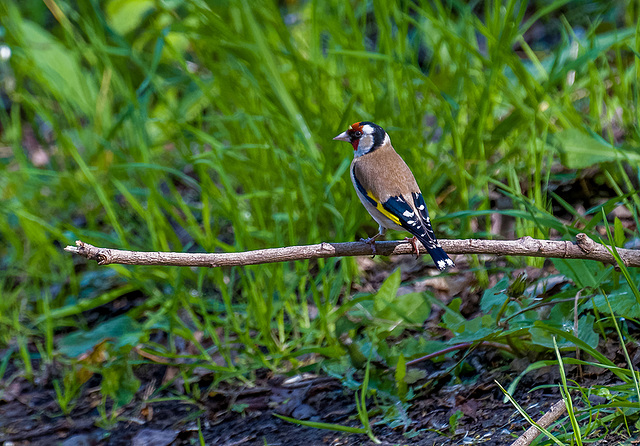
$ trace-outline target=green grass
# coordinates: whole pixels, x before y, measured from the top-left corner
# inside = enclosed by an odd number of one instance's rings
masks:
[[[627,208],[638,225],[638,81],[640,26],[632,21],[640,8],[636,2],[609,8],[608,3],[556,1],[529,5],[515,1],[461,2],[306,2],[280,7],[269,1],[190,2],[116,1],[109,2],[47,3],[9,1],[0,3],[1,40],[13,50],[10,61],[0,61],[0,79],[9,99],[0,113],[0,347],[10,346],[0,371],[11,361],[31,379],[42,362],[58,361],[65,367],[56,387],[63,413],[73,407],[75,367],[101,374],[103,397],[124,405],[140,384],[133,375],[134,347],[177,363],[184,358],[215,371],[215,381],[251,382],[257,369],[285,372],[321,368],[344,377],[374,351],[390,365],[439,350],[444,343],[416,336],[435,298],[430,292],[395,298],[401,280],[392,276],[377,295],[352,296],[352,285],[362,281],[355,259],[334,259],[222,269],[97,266],[62,251],[77,239],[99,246],[139,250],[228,252],[327,241],[348,241],[374,233],[376,226],[360,206],[349,179],[350,150],[330,139],[352,122],[369,119],[383,126],[415,173],[442,238],[497,238],[489,223],[496,210],[514,221],[513,236],[570,237],[583,230],[594,238],[603,237],[603,221],[618,203]],[[573,324],[572,305],[553,305],[549,321],[539,321],[534,310],[520,312],[537,302],[509,289],[510,278],[482,298],[484,317],[467,321],[459,312],[460,298],[450,304],[442,323],[455,334],[451,343],[493,341],[514,347],[515,353],[534,349],[553,358],[553,334],[560,349],[575,348],[577,340],[597,354],[597,342],[615,333],[604,297],[610,298],[614,314],[638,320],[640,312],[630,287],[640,279],[633,269],[620,273],[594,262],[557,260],[553,264],[575,284],[548,298],[550,302],[575,296],[579,289],[600,290],[581,304],[578,336],[562,331],[565,323]],[[557,184],[579,183],[584,168],[597,167],[595,195],[611,199],[584,211],[555,192]],[[369,387],[385,390],[390,406],[414,391],[373,370]],[[91,310],[122,301],[131,303],[126,313],[106,322],[86,319]],[[524,32],[541,25],[559,39],[551,43],[530,41]],[[514,270],[528,264],[541,267],[540,260],[513,258],[503,272],[514,280]],[[482,286],[494,272],[474,257],[470,263]],[[615,238],[620,244],[639,236],[637,229],[619,228]],[[104,348],[111,359],[102,363],[81,357]],[[554,202],[571,216],[569,223],[553,214]],[[198,353],[187,355],[178,345],[187,340]],[[46,155],[43,163],[33,163],[38,145]],[[507,209],[494,209],[495,196],[504,197]],[[112,415],[101,405],[104,424],[113,423]],[[186,386],[188,396],[198,397],[198,385]],[[157,332],[166,333],[166,344],[152,341]],[[188,383],[194,366],[180,366]],[[355,341],[347,347],[340,337],[346,333]],[[496,322],[511,317],[508,328]],[[631,388],[625,398],[635,401]]]

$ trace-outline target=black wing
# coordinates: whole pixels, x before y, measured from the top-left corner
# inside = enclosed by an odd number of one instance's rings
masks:
[[[442,248],[437,240],[430,221],[427,208],[421,193],[414,192],[410,195],[413,200],[413,206],[402,196],[390,197],[387,201],[383,203],[383,208],[388,212],[392,214],[400,221],[400,225],[411,234],[417,237],[427,250],[431,256],[439,270],[445,270],[446,268],[456,266],[453,262]]]
[[[398,218],[402,227],[413,235],[417,237],[428,250],[437,248],[438,244],[430,222],[427,209],[421,194],[419,193],[412,193],[413,203],[411,204],[402,196],[398,196],[390,197],[383,205],[384,209],[391,213]]]

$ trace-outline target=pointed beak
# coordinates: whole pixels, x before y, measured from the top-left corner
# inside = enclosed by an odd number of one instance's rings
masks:
[[[350,142],[350,138],[346,131],[333,138],[333,140],[343,141],[348,142]]]

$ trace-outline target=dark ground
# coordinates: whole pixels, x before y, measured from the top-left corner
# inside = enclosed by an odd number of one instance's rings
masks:
[[[333,378],[312,376],[293,382],[282,377],[265,377],[259,380],[254,388],[229,388],[212,391],[198,403],[177,400],[144,402],[144,393],[154,389],[156,380],[168,372],[168,366],[155,365],[138,368],[137,375],[143,383],[137,398],[120,413],[116,424],[107,429],[98,427],[98,388],[88,385],[70,417],[60,415],[54,392],[20,378],[7,385],[0,401],[0,440],[5,445],[61,445],[70,446],[106,445],[181,445],[198,444],[198,419],[206,445],[366,445],[374,443],[365,435],[341,433],[295,425],[277,418],[272,414],[277,413],[297,418],[358,427],[354,396]],[[412,420],[406,436],[401,428],[391,429],[384,425],[374,425],[381,417],[371,416],[375,434],[382,444],[436,445],[480,444],[489,446],[509,444],[529,426],[511,404],[503,402],[503,395],[494,379],[506,387],[529,362],[521,359],[495,367],[496,352],[478,350],[466,359],[476,367],[477,375],[460,384],[450,385],[444,377],[429,381],[413,400],[412,410],[407,415]],[[552,368],[545,368],[526,374],[515,395],[516,399],[536,420],[560,399],[557,386],[525,392],[539,385],[559,382],[558,372]],[[581,382],[584,387],[592,383],[611,385],[615,382],[600,369],[585,370]],[[640,444],[622,433],[607,435],[606,439],[593,444]],[[449,433],[450,418],[457,411],[463,412],[454,434]],[[438,376],[433,364],[422,365],[431,376]],[[167,388],[160,396],[171,397],[173,392]],[[438,364],[437,369],[442,370],[453,364]],[[568,376],[577,375],[577,370],[568,370]],[[242,407],[242,413],[235,412],[232,407]],[[576,397],[573,402],[581,405]]]

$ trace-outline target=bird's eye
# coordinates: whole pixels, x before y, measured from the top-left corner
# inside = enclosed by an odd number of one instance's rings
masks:
[[[359,138],[364,134],[360,131],[356,131],[354,134],[354,136],[357,138]]]

